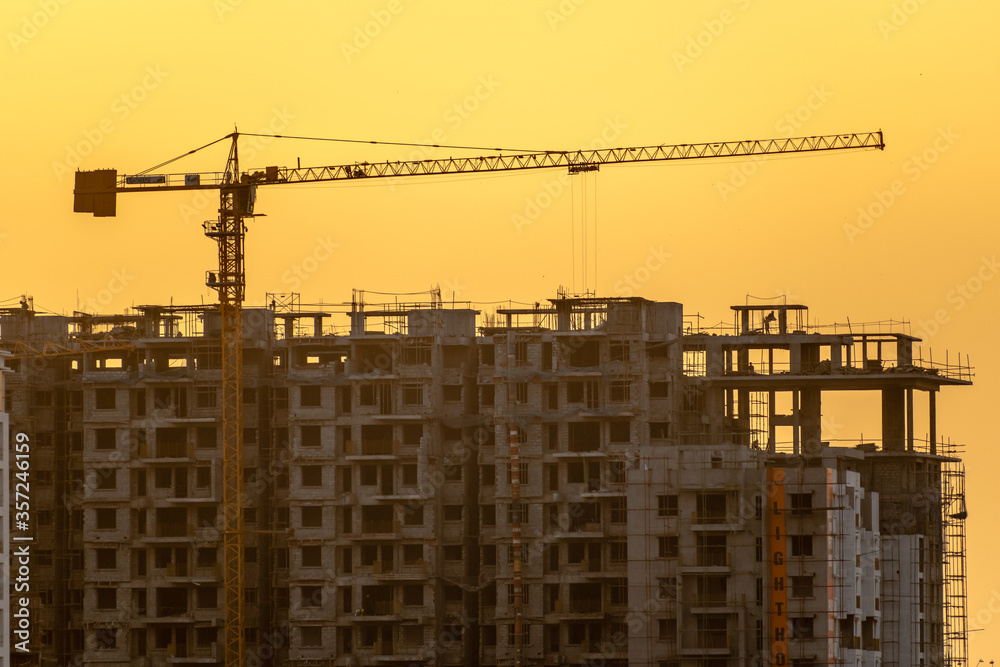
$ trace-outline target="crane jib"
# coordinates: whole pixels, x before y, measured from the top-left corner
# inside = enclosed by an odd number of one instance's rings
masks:
[[[359,162],[348,164],[311,167],[268,167],[241,173],[238,185],[267,185],[346,180],[364,178],[387,178],[554,168],[567,168],[570,173],[597,171],[600,165],[659,161],[762,156],[774,154],[814,152],[850,149],[885,149],[882,132],[876,132],[779,138],[725,142],[623,147],[471,157],[455,157],[409,161]],[[234,182],[226,172],[119,175],[115,170],[77,171],[74,205],[75,212],[91,212],[96,216],[115,216],[115,197],[117,192],[138,192],[205,189],[221,189]]]

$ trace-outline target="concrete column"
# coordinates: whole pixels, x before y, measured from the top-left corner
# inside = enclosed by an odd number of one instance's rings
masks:
[[[768,435],[766,452],[773,453],[775,449],[776,432],[775,423],[775,418],[776,414],[775,407],[776,392],[770,391],[768,394]]]
[[[724,366],[724,355],[722,346],[718,344],[705,344],[706,376],[717,376],[723,374]]]
[[[936,429],[936,390],[928,390],[929,412],[929,429],[930,451],[931,454],[936,454],[936,440],[937,436]]]
[[[904,427],[905,423],[904,410],[905,395],[902,388],[888,388],[882,390],[882,433],[883,449],[887,451],[904,451]]]
[[[914,449],[914,421],[913,388],[908,388],[905,393],[906,403],[906,428],[907,450],[912,452]]]
[[[842,345],[838,344],[830,344],[830,354],[831,370],[841,368],[843,364],[842,357]]]
[[[820,451],[821,431],[821,391],[817,389],[802,389],[799,409],[801,414],[799,420],[801,432],[801,439],[805,446],[804,453],[811,455],[818,455]]]
[[[800,454],[800,391],[796,389],[792,391],[792,398],[793,444],[793,454]]]
[[[711,442],[721,442],[723,435],[723,415],[726,414],[726,400],[730,391],[715,387],[706,390],[705,399],[706,403],[705,408],[705,412],[709,417],[709,437]]]

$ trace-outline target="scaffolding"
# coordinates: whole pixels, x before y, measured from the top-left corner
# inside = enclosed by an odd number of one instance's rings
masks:
[[[942,464],[941,499],[942,503],[944,579],[944,621],[945,665],[952,667],[968,667],[968,628],[965,521],[967,514],[965,499],[965,477],[964,464],[957,460],[953,459]]]

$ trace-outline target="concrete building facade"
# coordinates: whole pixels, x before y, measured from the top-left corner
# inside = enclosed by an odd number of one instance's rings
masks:
[[[734,306],[734,326],[702,330],[678,303],[559,296],[548,304],[491,313],[432,303],[353,304],[342,332],[328,325],[330,312],[278,305],[244,311],[244,508],[248,655],[253,664],[332,665],[649,665],[657,667],[964,664],[964,506],[960,461],[936,434],[936,395],[942,386],[971,384],[968,366],[932,364],[915,355],[915,338],[893,329],[867,333],[810,327],[805,306]],[[37,649],[24,664],[174,665],[219,663],[222,609],[219,322],[211,307],[148,306],[124,315],[42,316],[23,308],[2,313],[0,343],[14,354],[8,386],[11,425],[33,437],[36,481]],[[854,392],[878,406],[881,437],[834,440],[823,407],[831,392]]]

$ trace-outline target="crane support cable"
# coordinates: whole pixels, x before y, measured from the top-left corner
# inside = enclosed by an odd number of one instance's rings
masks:
[[[187,156],[195,153],[222,141],[233,137],[233,134],[229,134],[202,146],[160,163],[143,171],[139,172],[135,175],[144,175],[150,172],[157,170],[166,165],[179,160]]]
[[[310,137],[260,133],[239,133],[246,136],[330,142],[383,145],[432,148],[445,148],[463,150],[475,150],[509,152],[538,153],[551,152],[564,152],[532,149],[451,145],[407,142],[402,142],[367,140],[335,138]]]

